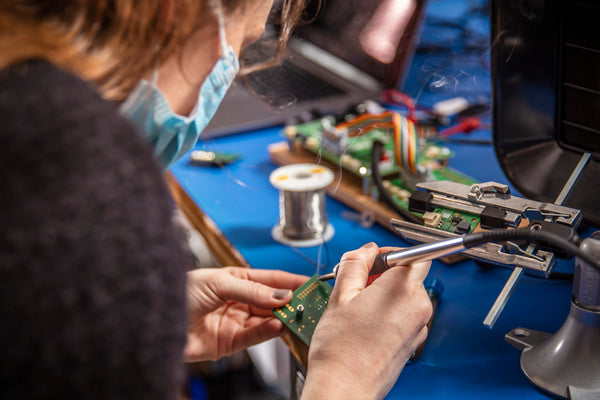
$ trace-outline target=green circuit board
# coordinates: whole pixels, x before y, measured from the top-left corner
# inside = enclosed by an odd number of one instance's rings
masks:
[[[423,219],[425,225],[431,227],[448,232],[459,234],[463,234],[472,233],[479,224],[481,218],[477,215],[436,206],[434,211],[415,215],[420,215]]]
[[[471,233],[476,227],[480,222],[479,216],[472,214],[441,208],[437,207],[434,212],[436,213],[440,213],[441,215],[440,221],[436,227],[437,228],[446,231],[450,232],[454,232],[459,224],[463,223],[466,224],[465,228],[469,230],[465,232],[455,232],[458,233]]]
[[[205,166],[213,165],[214,166],[221,166],[229,164],[239,159],[241,156],[240,154],[217,152],[201,150],[195,150],[190,153],[190,163],[194,165]]]
[[[409,198],[414,190],[416,178],[409,182],[405,181],[393,155],[394,149],[394,141],[390,130],[382,129],[374,129],[364,134],[357,136],[349,136],[343,147],[336,147],[334,143],[329,143],[323,135],[324,126],[321,119],[300,124],[286,127],[284,133],[288,140],[314,154],[317,160],[323,158],[336,165],[341,165],[343,169],[363,179],[371,179],[372,153],[374,141],[382,142],[384,150],[387,154],[385,162],[379,164],[379,171],[383,179],[383,185],[393,201],[401,208],[409,211]],[[475,179],[447,166],[449,159],[453,157],[454,153],[434,138],[428,138],[420,134],[419,139],[418,165],[429,171],[428,180],[442,181],[446,180],[469,185],[477,183]],[[425,225],[449,232],[462,234],[473,231],[479,223],[479,215],[465,214],[447,209],[438,208],[432,212],[438,215],[425,220]],[[378,190],[375,186],[371,185],[371,190],[376,196]],[[424,216],[419,213],[413,213],[420,218]]]
[[[299,143],[306,149],[338,165],[342,165],[347,170],[360,176],[370,176],[372,146],[375,141],[380,141],[384,146],[384,150],[388,153],[392,153],[394,146],[393,139],[389,131],[382,129],[375,129],[363,135],[348,137],[348,144],[342,148],[335,148],[334,144],[329,144],[322,138],[323,126],[321,121],[317,120],[292,126],[294,127],[286,132],[288,138]],[[443,163],[454,156],[453,152],[447,148],[432,142],[425,142],[417,163],[422,164],[436,162]],[[383,176],[393,174],[399,171],[392,156],[389,163],[380,167],[380,171]],[[439,177],[444,178],[447,173],[440,168]]]
[[[326,308],[331,292],[333,288],[326,282],[319,280],[319,275],[315,275],[295,291],[291,301],[283,307],[274,309],[273,314],[279,319],[297,336],[306,344],[310,345],[311,339],[318,322]]]

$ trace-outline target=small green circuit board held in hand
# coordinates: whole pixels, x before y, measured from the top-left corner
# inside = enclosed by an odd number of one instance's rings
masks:
[[[311,339],[317,324],[326,308],[332,289],[331,285],[326,282],[319,280],[319,275],[315,275],[295,291],[291,301],[283,307],[274,309],[273,314],[279,319],[296,335],[306,344],[310,345]]]

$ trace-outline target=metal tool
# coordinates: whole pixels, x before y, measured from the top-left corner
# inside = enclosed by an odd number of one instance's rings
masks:
[[[337,271],[339,264],[338,264],[334,267],[334,271],[330,273],[324,274],[319,277],[319,280],[324,281],[335,279],[337,274]]]
[[[417,262],[430,260],[449,255],[475,247],[485,245],[491,242],[500,242],[524,240],[531,243],[543,243],[565,252],[582,258],[600,272],[600,261],[580,251],[577,245],[580,241],[578,237],[571,239],[567,239],[555,233],[530,228],[510,229],[496,229],[483,232],[477,232],[450,239],[446,239],[430,243],[425,243],[411,247],[379,254],[375,259],[373,266],[369,272],[369,276],[380,275],[390,268],[401,265],[407,265]],[[338,262],[332,273],[321,276],[319,280],[326,280],[336,278],[340,266]]]
[[[422,261],[426,261],[456,253],[466,248],[464,241],[464,237],[448,239],[435,242],[423,244],[396,251],[388,252],[377,256],[374,264],[369,274],[371,276],[378,275],[384,272],[389,268],[400,265],[407,265]]]
[[[503,310],[512,294],[517,284],[525,272],[521,266],[515,266],[513,271],[483,322],[484,326],[492,328],[500,314]],[[591,154],[587,153],[581,159],[578,165],[565,185],[555,201],[554,205],[561,207],[564,201],[571,190],[583,168],[587,163]],[[556,218],[562,218],[561,214],[562,210],[557,209],[552,213],[541,214],[546,222],[552,222]],[[530,244],[524,253],[533,255],[537,247],[533,244]]]
[[[573,282],[573,294],[569,313],[561,328],[553,334],[524,328],[516,328],[505,335],[506,342],[522,351],[520,363],[522,371],[531,383],[544,391],[561,398],[588,400],[600,398],[600,268],[578,257],[575,262],[575,272]],[[600,262],[600,231],[588,238],[580,244],[580,249]]]
[[[374,264],[368,275],[371,276],[380,275],[388,269],[400,265],[407,265],[422,261],[426,261],[456,253],[465,249],[466,247],[464,240],[468,235],[461,237],[441,240],[436,242],[420,244],[415,246],[381,254],[376,257]],[[333,272],[321,276],[319,280],[328,280],[336,278],[340,263],[334,267]]]
[[[524,226],[524,221],[540,220],[555,226],[565,227],[574,231],[579,225],[582,219],[581,211],[560,205],[566,194],[560,194],[556,204],[540,202],[511,195],[508,186],[494,182],[479,183],[471,186],[449,181],[421,182],[416,187],[431,194],[430,206],[456,210],[462,212],[483,216],[487,209],[497,209],[503,217],[495,222],[506,228],[515,228]],[[489,242],[476,247],[464,250],[463,254],[472,258],[500,265],[512,267],[514,271],[505,285],[484,321],[485,326],[492,328],[507,302],[519,280],[526,270],[548,278],[555,264],[555,255],[553,251],[530,244],[526,249],[522,249],[516,244],[510,241],[503,244]],[[459,236],[456,234],[439,230],[432,227],[419,225],[392,218],[391,223],[398,233],[410,242],[426,243]],[[572,183],[566,185],[563,192],[567,193]],[[483,230],[490,228],[483,226]]]
[[[404,265],[445,256],[467,249],[487,244],[491,242],[499,242],[525,240],[530,243],[529,249],[535,247],[536,243],[543,243],[554,247],[559,251],[564,251],[570,254],[575,254],[583,260],[600,274],[600,260],[596,257],[581,251],[577,245],[580,241],[579,237],[572,239],[567,239],[560,235],[546,231],[542,231],[530,228],[522,229],[511,230],[503,229],[490,230],[485,232],[478,232],[451,239],[447,239],[415,246],[408,248],[381,254],[377,256],[368,276],[376,276],[395,266]],[[332,273],[321,276],[319,280],[327,280],[336,278],[341,264],[337,264]],[[514,287],[514,283],[510,287]]]

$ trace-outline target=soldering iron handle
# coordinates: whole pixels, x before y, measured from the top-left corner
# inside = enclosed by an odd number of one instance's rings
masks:
[[[371,270],[369,273],[370,276],[373,276],[381,274],[391,267],[387,264],[387,255],[390,253],[382,253],[384,254],[379,254],[375,259],[375,261]]]
[[[457,238],[445,239],[429,243],[426,243],[381,254],[376,257],[373,267],[368,275],[378,275],[384,272],[388,269],[396,265],[409,265],[417,262],[430,260],[458,252],[465,249],[462,236]]]

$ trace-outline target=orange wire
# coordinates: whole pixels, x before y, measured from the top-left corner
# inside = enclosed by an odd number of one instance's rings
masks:
[[[410,135],[409,140],[409,163],[410,169],[414,174],[416,171],[416,154],[417,152],[415,147],[416,145],[416,129],[414,123],[410,120],[408,120],[409,134]]]
[[[387,111],[380,114],[363,114],[350,121],[341,123],[336,126],[337,129],[347,129],[350,137],[361,136],[375,129],[392,129],[394,142],[394,155],[398,169],[408,169],[414,173],[416,170],[417,155],[416,142],[416,128],[414,122],[408,118],[406,119],[407,131],[404,132],[402,116],[395,112],[391,111]],[[404,159],[402,150],[403,142],[403,135],[408,135],[408,147],[407,149],[408,159]],[[358,126],[367,123],[362,127]]]
[[[350,121],[344,122],[337,125],[336,128],[341,129],[348,129],[349,132],[357,125],[359,125],[364,122],[367,122],[372,119],[376,119],[372,123],[368,125],[360,131],[355,133],[350,133],[349,136],[359,136],[364,134],[374,129],[379,128],[388,129],[392,127],[391,122],[389,121],[381,120],[390,117],[394,113],[387,111],[378,115],[374,114],[363,114],[357,117]]]
[[[394,113],[392,117],[394,126],[394,138],[395,156],[397,168],[402,169],[403,165],[401,153],[401,144],[400,146],[401,138],[401,118],[399,114]]]

